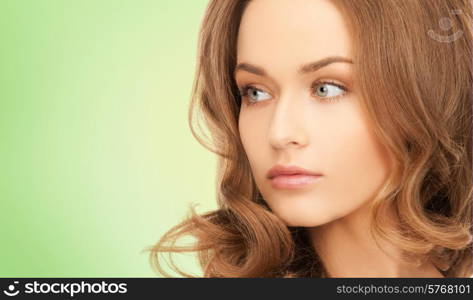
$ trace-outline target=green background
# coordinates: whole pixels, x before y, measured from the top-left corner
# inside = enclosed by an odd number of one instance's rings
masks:
[[[216,158],[195,140],[188,127],[187,114],[196,61],[198,31],[208,0],[34,0],[0,0],[0,123],[0,210],[1,218],[0,277],[157,277],[150,267],[147,253],[141,251],[154,243],[166,230],[184,218],[191,203],[198,203],[198,213],[216,208],[214,185]],[[187,271],[197,271],[192,259],[183,257],[181,261]]]

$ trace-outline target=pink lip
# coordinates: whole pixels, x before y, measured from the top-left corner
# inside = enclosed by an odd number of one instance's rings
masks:
[[[271,179],[271,183],[273,188],[280,189],[295,189],[300,188],[318,181],[322,176],[320,175],[294,174],[296,175],[282,175],[276,176]]]
[[[297,166],[290,166],[276,165],[267,172],[267,178],[271,180],[271,183],[274,188],[283,189],[293,189],[300,188],[317,181],[322,177],[321,173],[310,171]]]
[[[312,175],[321,176],[322,174],[317,172],[313,172],[303,168],[296,166],[287,166],[279,165],[280,164],[276,165],[268,171],[267,176],[267,178],[271,179],[276,176],[283,175],[296,175],[294,174]]]

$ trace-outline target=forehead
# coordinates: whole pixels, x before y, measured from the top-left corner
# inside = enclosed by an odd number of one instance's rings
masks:
[[[252,0],[248,5],[242,17],[238,35],[237,50],[237,62],[256,63],[268,69],[283,68],[287,71],[289,67],[295,71],[295,66],[311,61],[318,60],[330,56],[337,56],[350,57],[350,39],[347,27],[343,16],[329,0]]]

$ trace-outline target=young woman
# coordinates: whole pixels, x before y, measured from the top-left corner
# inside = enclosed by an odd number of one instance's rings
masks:
[[[199,216],[193,209],[186,220],[170,229],[150,251],[151,262],[158,272],[169,276],[161,267],[157,257],[163,252],[197,251],[204,277],[468,277],[472,275],[472,99],[472,8],[469,0],[418,1],[396,0],[211,0],[200,31],[198,66],[189,118],[192,132],[201,143],[219,156],[217,210]],[[194,112],[201,112],[212,136],[209,144],[199,138],[192,126]],[[196,243],[189,247],[179,247],[175,243],[181,236],[194,236]],[[191,276],[174,266],[182,276]]]

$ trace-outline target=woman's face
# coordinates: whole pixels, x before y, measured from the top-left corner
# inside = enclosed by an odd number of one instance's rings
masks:
[[[243,95],[239,119],[240,136],[259,190],[272,211],[288,225],[309,227],[321,225],[349,215],[370,201],[389,173],[389,162],[387,154],[372,132],[372,127],[363,111],[353,85],[351,55],[351,41],[343,17],[333,4],[324,0],[252,0],[247,7],[242,18],[238,36],[236,82]],[[277,164],[284,166],[297,166],[322,175],[303,185],[290,185],[290,181],[298,181],[297,176],[271,179],[267,177],[268,171]],[[344,59],[326,64],[310,67],[311,63],[320,61],[330,57],[336,57]],[[244,92],[244,85],[252,85]]]

